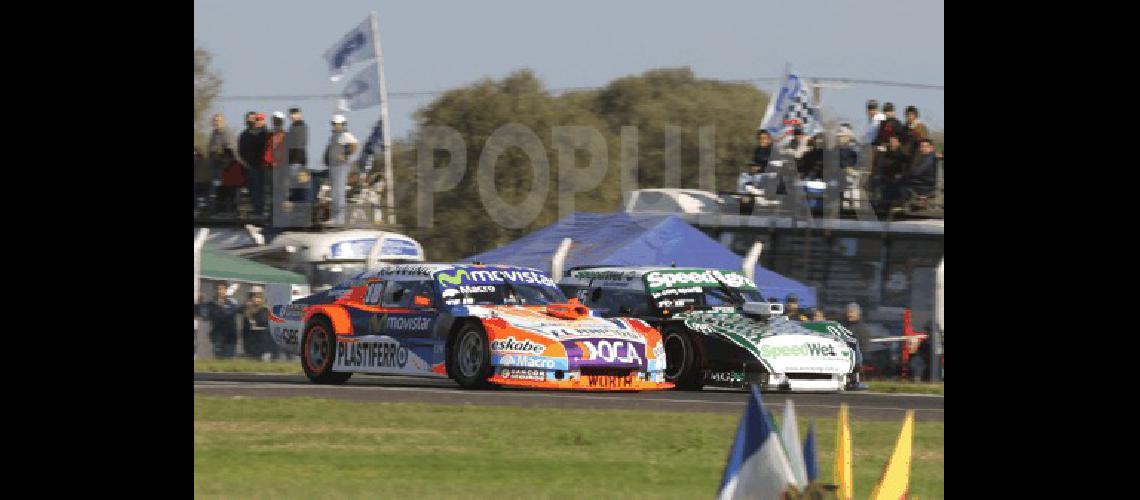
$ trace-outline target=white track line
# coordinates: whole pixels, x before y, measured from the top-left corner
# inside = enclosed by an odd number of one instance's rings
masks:
[[[349,385],[331,387],[306,384],[257,383],[223,381],[217,381],[206,384],[195,383],[195,389],[221,388],[292,389],[304,389],[319,390],[324,389],[343,390],[347,389],[362,390],[376,390],[414,392],[431,392],[455,395],[455,389],[432,388],[413,388]],[[621,402],[629,400],[607,397],[584,395],[569,395],[542,393],[510,392],[483,393],[478,392],[464,392],[463,395],[478,396],[541,397],[554,398],[566,398],[600,400]],[[747,401],[716,401],[664,398],[646,398],[637,401],[657,401],[671,403],[710,404],[723,404],[739,406],[746,406]],[[878,410],[894,410],[905,411],[913,408],[876,407],[848,406],[853,409]],[[798,407],[806,407],[838,409],[838,405],[825,405],[797,404]],[[943,412],[943,409],[914,409],[915,411],[936,412]],[[773,406],[783,406],[783,403],[768,403]]]

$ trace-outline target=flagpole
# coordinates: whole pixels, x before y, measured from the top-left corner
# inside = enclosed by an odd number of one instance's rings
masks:
[[[378,23],[378,17],[376,11],[370,11],[370,21],[373,41],[377,62],[379,84],[381,123],[383,138],[384,168],[386,197],[386,206],[385,211],[388,216],[388,222],[392,225],[396,225],[395,208],[395,184],[391,154],[391,144],[389,128],[389,120],[387,91]]]

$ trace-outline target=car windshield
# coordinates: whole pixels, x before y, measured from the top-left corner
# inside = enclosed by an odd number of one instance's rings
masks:
[[[666,308],[704,310],[716,307],[735,307],[741,300],[728,293],[724,288],[704,287],[693,287],[676,290],[680,293],[664,294],[654,300],[658,308]],[[731,290],[745,301],[764,301],[760,293],[754,290],[735,288]]]
[[[568,300],[558,288],[540,285],[508,282],[482,285],[462,285],[444,288],[442,293],[445,304],[450,305],[545,305],[555,303],[562,303]]]

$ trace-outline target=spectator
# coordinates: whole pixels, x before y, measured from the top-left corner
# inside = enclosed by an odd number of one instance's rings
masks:
[[[837,134],[838,145],[838,152],[840,168],[848,173],[852,173],[852,169],[856,168],[858,164],[858,156],[857,145],[854,139],[854,134],[849,123],[845,123],[841,125]]]
[[[807,148],[797,165],[797,169],[802,180],[818,180],[823,178],[823,161],[825,141],[823,134],[821,133],[807,140]]]
[[[266,119],[264,113],[254,113],[252,122],[247,119],[247,127],[239,137],[238,146],[238,158],[246,168],[248,177],[247,181],[254,217],[260,217],[264,215],[264,204],[265,184],[267,167],[265,163],[266,150],[268,135],[265,127]]]
[[[905,126],[895,117],[895,108],[893,103],[889,102],[884,104],[883,109],[885,117],[880,124],[873,145],[880,146],[878,151],[884,151],[882,145],[887,144],[891,137],[896,137],[903,141],[905,140]]]
[[[864,133],[863,140],[863,144],[875,144],[877,132],[881,123],[885,118],[884,114],[879,112],[879,105],[876,100],[872,99],[867,101],[867,115],[868,119]]]
[[[265,161],[271,175],[269,186],[271,203],[275,226],[279,222],[284,222],[282,210],[288,194],[289,170],[286,165],[287,157],[285,122],[285,113],[277,111],[272,114],[272,128],[267,135],[267,142],[265,154]]]
[[[903,149],[898,136],[890,135],[887,149],[877,154],[873,177],[873,183],[880,196],[881,211],[883,207],[888,208],[902,199],[902,180],[910,165],[910,158]]]
[[[228,165],[223,158],[223,153],[227,150],[234,152],[234,137],[226,125],[222,114],[218,113],[212,116],[212,129],[208,144],[206,155],[212,177],[211,195],[217,196],[217,188],[221,186],[222,172]]]
[[[218,189],[217,204],[217,212],[224,214],[232,214],[236,215],[238,195],[240,188],[246,184],[246,168],[235,158],[233,150],[227,150],[223,153],[222,161],[228,166],[223,169],[221,183]]]
[[[794,157],[798,163],[809,149],[808,140],[802,128],[797,126],[793,130],[793,138],[783,146],[778,148],[780,154]]]
[[[844,339],[855,354],[855,367],[853,380],[849,382],[849,388],[864,390],[868,387],[861,381],[868,353],[879,352],[874,359],[881,361],[884,353],[889,363],[889,351],[876,346],[870,341],[871,337],[870,330],[861,322],[861,308],[857,303],[851,302],[847,306],[845,319],[840,322],[853,336]],[[879,370],[878,365],[872,364],[875,370]],[[881,365],[886,369],[886,365]]]
[[[903,144],[911,156],[917,156],[920,140],[931,138],[927,126],[918,119],[919,113],[917,107],[911,105],[906,108],[905,114],[906,126],[906,139]]]
[[[268,362],[272,359],[275,348],[275,344],[270,336],[268,324],[269,310],[264,301],[263,286],[254,286],[244,307],[243,316],[243,347],[246,355],[253,357],[260,357],[263,361]]]
[[[290,191],[289,202],[311,202],[310,188],[301,186],[311,186],[311,177],[306,170],[307,164],[307,146],[309,138],[307,126],[304,121],[299,108],[294,107],[289,109],[291,124],[286,136],[286,146],[288,150],[288,160],[290,175],[294,186],[298,186]]]
[[[210,338],[214,348],[214,354],[216,358],[233,358],[236,347],[236,326],[235,317],[237,310],[237,304],[227,293],[228,285],[225,281],[215,283],[215,298],[210,302],[202,305],[200,314],[211,322]]]
[[[194,184],[195,210],[206,209],[210,190],[213,179],[209,165],[205,157],[200,153],[198,148],[194,147]]]
[[[919,199],[920,205],[924,207],[926,199],[935,190],[937,161],[938,161],[933,142],[929,139],[924,138],[919,141],[919,154],[911,164],[903,182],[904,187],[908,198],[914,197]]]
[[[324,164],[328,166],[328,178],[332,189],[331,198],[330,221],[335,224],[344,224],[346,190],[349,165],[348,159],[355,153],[358,143],[357,139],[347,131],[347,122],[344,116],[338,114],[333,116],[332,123],[333,131],[325,150],[324,159]]]
[[[826,321],[826,315],[823,309],[818,307],[812,310],[812,321]]]
[[[799,307],[798,297],[793,293],[789,293],[785,299],[785,316],[794,321],[808,321],[809,317]]]
[[[754,149],[752,162],[760,165],[762,170],[766,167],[769,160],[772,154],[772,139],[770,133],[766,130],[761,129],[757,133],[757,138],[758,146]]]

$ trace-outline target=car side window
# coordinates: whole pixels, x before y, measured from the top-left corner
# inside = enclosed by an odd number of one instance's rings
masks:
[[[418,282],[411,282],[391,281],[383,293],[382,307],[411,307],[412,305]]]

